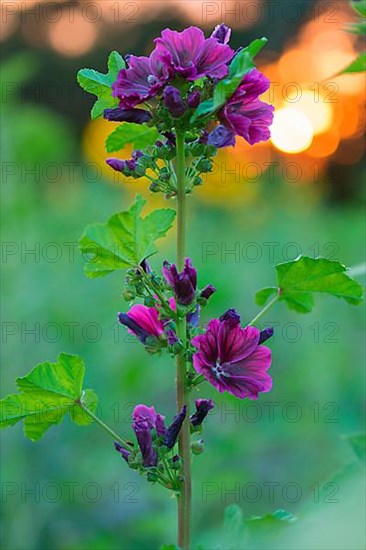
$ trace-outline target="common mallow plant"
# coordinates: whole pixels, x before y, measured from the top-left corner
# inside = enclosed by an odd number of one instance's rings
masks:
[[[227,392],[239,399],[258,399],[261,394],[271,390],[277,369],[271,369],[271,351],[267,344],[273,334],[271,326],[261,330],[255,325],[274,303],[282,302],[296,312],[308,313],[313,307],[313,293],[320,292],[331,294],[352,304],[360,303],[363,289],[349,276],[341,263],[322,258],[302,257],[276,266],[277,285],[258,291],[256,303],[263,308],[253,320],[242,320],[237,310],[242,304],[230,304],[218,319],[208,320],[203,311],[215,297],[216,290],[209,281],[203,281],[189,256],[186,235],[187,196],[203,183],[202,173],[211,172],[217,148],[234,146],[238,135],[252,145],[269,139],[274,108],[259,98],[269,87],[269,80],[255,68],[254,58],[266,43],[266,38],[258,39],[235,52],[230,45],[230,29],[222,23],[207,38],[197,26],[178,32],[166,28],[155,41],[155,46],[149,57],[129,55],[124,57],[113,51],[109,58],[107,75],[86,68],[78,73],[78,82],[87,91],[98,96],[91,113],[92,118],[102,117],[118,125],[105,142],[109,153],[119,151],[128,143],[133,145],[132,157],[126,161],[116,156],[106,160],[111,169],[130,177],[149,179],[152,193],[162,193],[173,208],[158,209],[143,217],[142,210],[145,202],[139,195],[128,210],[117,213],[106,222],[87,227],[80,240],[80,249],[86,259],[85,272],[89,278],[103,277],[119,269],[126,270],[126,282],[123,294],[127,304],[123,311],[111,313],[141,344],[149,354],[167,354],[176,364],[177,411],[173,418],[167,418],[160,404],[135,406],[131,421],[135,437],[131,442],[105,424],[96,414],[97,398],[94,391],[83,387],[84,364],[79,356],[61,353],[56,363],[45,362],[36,366],[28,375],[17,380],[19,392],[2,399],[2,426],[10,426],[23,419],[25,436],[37,441],[53,424],[58,424],[67,412],[76,424],[98,423],[110,436],[123,463],[174,494],[178,504],[178,548],[190,549],[191,503],[191,455],[204,451],[201,435],[204,421],[215,404],[204,393],[208,383],[221,393]],[[150,258],[157,252],[155,242],[166,235],[176,218],[177,241],[176,258],[163,260],[157,269],[153,269]],[[191,393],[193,388],[196,400],[193,407]]]

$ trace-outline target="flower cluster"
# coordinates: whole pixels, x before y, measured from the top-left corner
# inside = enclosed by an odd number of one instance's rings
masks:
[[[115,448],[132,469],[148,470],[148,479],[153,482],[165,479],[164,475],[167,469],[175,471],[180,469],[180,457],[173,452],[181,428],[186,416],[186,406],[182,408],[168,427],[165,423],[165,417],[155,411],[153,406],[149,407],[143,404],[138,404],[132,414],[133,422],[132,426],[137,440],[137,446],[129,442],[129,449],[116,441]],[[212,401],[208,399],[197,399],[196,404],[196,412],[190,416],[192,431],[198,431],[207,415],[214,406]],[[178,479],[169,488],[178,490],[179,486]],[[168,475],[171,483],[174,478]],[[198,442],[194,442],[196,449]]]
[[[262,344],[273,335],[273,328],[268,328],[262,331],[253,326],[240,327],[240,314],[234,309],[230,309],[219,318],[211,320],[204,331],[198,328],[201,308],[216,290],[211,284],[201,290],[197,290],[197,272],[190,259],[186,258],[183,270],[179,272],[176,265],[164,261],[162,271],[163,278],[159,278],[145,261],[142,269],[144,281],[151,286],[149,294],[145,296],[146,304],[133,305],[128,312],[118,314],[119,322],[127,327],[130,333],[134,334],[151,354],[166,348],[172,353],[181,353],[183,345],[176,332],[176,322],[178,318],[187,317],[187,333],[190,343],[190,356],[192,360],[192,370],[190,377],[193,386],[205,380],[210,383],[221,393],[226,391],[242,399],[246,398],[257,399],[259,393],[271,391],[272,380],[267,371],[271,364],[271,350]],[[144,292],[140,290],[140,295],[144,296]]]
[[[175,156],[175,137],[171,129],[187,131],[190,136],[187,140],[188,151],[198,160],[194,176],[186,192],[201,183],[198,174],[212,170],[212,158],[218,148],[234,145],[236,136],[240,136],[251,144],[268,140],[270,136],[269,128],[273,119],[273,107],[258,98],[269,88],[269,80],[255,68],[243,75],[236,89],[226,98],[225,102],[203,116],[192,120],[192,116],[201,103],[212,100],[216,87],[230,76],[230,64],[241,51],[235,52],[229,45],[231,29],[222,23],[216,27],[210,37],[206,38],[201,29],[192,26],[180,32],[165,29],[155,41],[155,47],[149,57],[130,55],[126,57],[127,68],[121,69],[113,86],[113,95],[120,101],[117,108],[105,110],[104,117],[108,120],[118,122],[131,122],[156,126],[162,138],[148,149],[149,158],[159,158],[158,148],[162,149],[163,157]],[[163,191],[169,196],[174,195],[174,184],[169,166],[165,165],[162,174],[159,166],[148,166],[134,156],[131,160],[108,159],[108,163],[113,169],[135,178],[145,175],[147,167],[157,172],[150,189],[154,191]],[[206,150],[198,153],[199,146],[205,144]]]

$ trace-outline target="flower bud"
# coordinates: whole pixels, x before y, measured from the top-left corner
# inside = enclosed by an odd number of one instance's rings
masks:
[[[208,143],[216,147],[216,148],[220,148],[230,146],[235,146],[235,133],[223,125],[219,125],[209,134]]]
[[[178,272],[176,265],[166,261],[164,262],[162,271],[165,278],[168,283],[172,288],[179,304],[184,305],[190,305],[193,301],[195,297],[197,280],[197,273],[189,258],[186,258],[184,268],[181,272]]]
[[[194,91],[188,96],[187,101],[187,103],[190,108],[196,108],[200,103],[200,101],[201,95],[199,91]]]
[[[190,421],[193,427],[196,427],[201,425],[203,421],[206,417],[210,410],[214,409],[214,402],[210,399],[197,399],[195,402],[196,408],[196,412],[190,416]]]
[[[164,440],[164,445],[166,445],[169,450],[173,448],[175,444],[182,425],[184,421],[186,415],[187,407],[184,405],[178,414],[174,418],[172,424],[167,428]]]
[[[123,299],[127,302],[130,302],[135,299],[136,295],[136,294],[133,289],[130,289],[126,288],[122,294]]]
[[[204,300],[208,300],[216,291],[216,289],[213,285],[209,284],[201,291],[200,296],[200,297],[206,299]]]
[[[218,42],[222,44],[226,44],[229,42],[231,35],[231,30],[227,25],[223,24],[218,24],[215,28],[212,34],[211,33],[211,37],[216,38]]]
[[[107,120],[117,122],[124,122],[140,124],[145,123],[151,120],[151,116],[149,112],[143,109],[133,109],[135,108],[128,109],[113,108],[104,110],[103,117]]]
[[[198,455],[204,452],[204,442],[202,438],[191,443],[191,448],[192,452],[194,455]]]
[[[176,88],[172,86],[167,86],[164,91],[163,97],[164,99],[164,103],[167,108],[174,118],[178,118],[182,116],[186,110],[181,95],[180,91]]]
[[[205,159],[200,160],[198,164],[197,165],[197,171],[201,173],[206,173],[212,171],[213,164],[212,163],[209,159]]]
[[[260,335],[258,345],[262,344],[263,343],[267,340],[273,336],[274,331],[273,327],[268,327],[260,332]]]

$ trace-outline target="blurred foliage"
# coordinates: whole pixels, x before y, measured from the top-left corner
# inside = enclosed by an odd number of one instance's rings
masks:
[[[206,549],[225,547],[224,508],[232,503],[241,506],[243,517],[262,516],[282,507],[299,519],[276,539],[253,541],[251,548],[363,549],[362,519],[364,511],[363,479],[351,449],[342,436],[363,430],[365,372],[363,368],[364,317],[362,309],[320,296],[312,312],[301,317],[277,304],[264,322],[275,326],[272,373],[275,388],[256,402],[240,402],[230,396],[217,394],[212,387],[202,386],[202,396],[215,399],[216,408],[206,422],[204,435],[206,452],[194,459],[194,528],[197,544]],[[14,379],[27,373],[33,365],[62,352],[81,354],[89,366],[85,385],[96,388],[102,404],[101,417],[129,437],[132,410],[137,401],[155,405],[167,415],[175,413],[174,369],[167,359],[147,356],[141,346],[116,324],[116,312],[127,307],[120,295],[123,282],[119,273],[90,282],[83,274],[83,261],[76,244],[86,224],[104,220],[117,211],[129,207],[131,195],[121,186],[113,186],[84,170],[74,124],[45,106],[22,102],[13,94],[2,111],[3,211],[3,337],[1,382],[3,395],[15,391]],[[126,467],[105,434],[93,425],[81,428],[66,420],[35,445],[23,438],[20,425],[2,433],[2,547],[6,550],[85,550],[150,550],[175,541],[175,504],[163,491],[151,486]],[[200,286],[210,282],[219,290],[204,313],[204,321],[234,305],[248,322],[258,312],[253,296],[259,288],[273,283],[275,263],[293,259],[301,252],[310,256],[322,255],[352,265],[360,263],[364,248],[360,236],[365,217],[359,202],[330,205],[322,200],[321,187],[284,184],[279,177],[273,182],[265,179],[245,184],[244,202],[224,210],[225,194],[210,207],[205,201],[190,197],[189,252],[199,271]],[[174,243],[171,236],[163,241],[153,263],[157,268],[164,258],[172,258]],[[18,74],[33,70],[29,57],[17,58],[23,69],[8,66]],[[298,499],[283,489],[294,482],[302,489]],[[274,498],[269,498],[268,485],[275,482]],[[262,491],[255,499],[248,484]],[[356,171],[352,177],[361,181],[362,174]]]

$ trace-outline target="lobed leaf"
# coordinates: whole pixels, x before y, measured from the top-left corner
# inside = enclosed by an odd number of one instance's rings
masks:
[[[117,79],[118,74],[121,69],[125,68],[125,63],[121,55],[118,52],[114,51],[109,55],[108,62],[108,73],[104,74],[92,69],[80,69],[77,75],[77,80],[80,86],[87,92],[97,96],[97,100],[94,105],[91,112],[91,118],[95,119],[102,115],[105,109],[118,106],[119,100],[112,95],[112,85]]]
[[[338,261],[329,260],[324,258],[318,258],[314,259],[309,257],[301,256],[296,260],[276,265],[279,299],[285,301],[289,308],[304,313],[311,311],[313,307],[313,293],[319,292],[329,294],[342,299],[354,305],[360,304],[362,300],[363,290],[360,284],[355,280],[346,274],[346,267]],[[267,301],[269,297],[275,293],[274,287],[270,287],[259,291],[256,295],[256,300],[259,305],[264,305]]]
[[[113,215],[106,224],[95,224],[87,227],[79,243],[80,249],[87,259],[85,267],[85,273],[88,277],[93,278],[104,276],[116,270],[138,266],[142,260],[156,253],[155,240],[164,237],[172,225],[176,214],[174,209],[162,209],[156,210],[143,219],[140,214],[146,201],[138,194],[135,201],[129,210]]]
[[[114,152],[123,149],[128,144],[132,144],[134,149],[141,149],[149,145],[154,144],[159,137],[161,137],[158,131],[154,127],[150,127],[145,124],[123,123],[116,128],[108,137],[106,141],[106,148],[107,152]]]
[[[56,363],[46,362],[37,365],[28,375],[17,379],[17,386],[20,393],[9,395],[0,401],[0,427],[2,428],[13,425],[22,420],[24,421],[24,434],[33,441],[38,440],[48,428],[61,422],[65,414],[69,413],[72,420],[79,424],[88,424],[90,421],[80,407],[80,400],[92,409],[96,410],[97,400],[95,393],[90,390],[83,391],[82,387],[85,371],[84,363],[80,357],[61,352]]]

